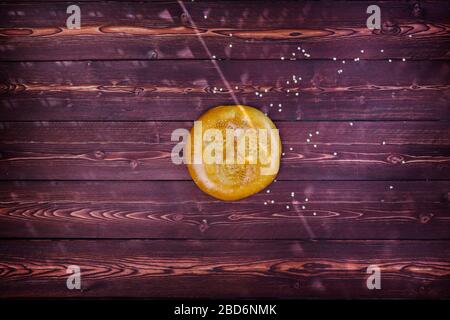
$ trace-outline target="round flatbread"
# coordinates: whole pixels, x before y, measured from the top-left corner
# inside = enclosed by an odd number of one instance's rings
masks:
[[[281,143],[278,131],[272,121],[259,110],[248,106],[234,105],[232,106],[219,106],[211,109],[202,115],[196,122],[190,133],[190,138],[186,146],[186,151],[190,158],[187,166],[192,179],[201,190],[214,197],[223,200],[237,200],[247,197],[260,191],[270,184],[275,178],[279,170],[281,151]]]

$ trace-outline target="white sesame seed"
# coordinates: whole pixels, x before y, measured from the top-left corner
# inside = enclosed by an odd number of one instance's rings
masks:
[[[350,122],[350,126],[353,126],[353,122]]]
[[[310,141],[310,139],[305,140],[309,143]]]
[[[207,19],[208,18],[207,15],[204,15],[204,19]]]
[[[384,51],[384,49],[382,49],[379,51],[383,53]]]
[[[313,136],[312,133],[309,133],[309,137],[312,137]]]
[[[231,44],[229,44],[229,47],[232,48],[234,46]]]
[[[382,141],[382,144],[385,145],[387,143],[384,141]]]
[[[275,201],[273,200],[271,200],[272,205]]]
[[[305,202],[308,202],[310,200],[307,198],[305,198]]]
[[[235,86],[236,91],[238,88],[238,86]]]
[[[392,190],[394,187],[391,185],[389,188]]]
[[[291,147],[288,149],[291,151],[293,151],[293,148]]]
[[[392,61],[391,59],[388,60],[390,64]]]
[[[333,57],[333,60],[336,61],[338,59],[335,57]]]
[[[295,193],[293,192],[291,192],[291,197],[294,197],[295,195]]]
[[[269,188],[266,192],[266,193],[270,193],[270,189]]]
[[[314,132],[317,134],[315,135],[319,135],[319,131]]]
[[[300,94],[298,92],[294,94],[297,96]]]
[[[334,152],[333,155],[336,156],[337,156],[337,152]]]
[[[267,202],[264,202],[264,205],[267,205]]]
[[[404,58],[401,60],[404,62],[407,60]]]
[[[316,216],[318,214],[315,212],[313,212],[313,215]]]
[[[279,110],[278,108],[278,112],[282,112],[282,111],[281,107]]]
[[[216,59],[216,56],[214,55],[213,54],[212,59]]]
[[[286,205],[286,209],[290,209],[290,206],[288,205]]]
[[[281,60],[284,60],[284,57],[281,57]]]
[[[361,53],[364,53],[364,50],[360,50]]]
[[[304,206],[302,206],[303,211],[305,209],[307,208]]]
[[[285,156],[285,153],[283,151],[282,156]]]
[[[317,148],[317,145],[315,144],[312,146],[315,148]]]

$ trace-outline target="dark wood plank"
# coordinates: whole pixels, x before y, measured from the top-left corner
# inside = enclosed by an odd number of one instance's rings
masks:
[[[226,239],[450,239],[450,203],[447,198],[450,187],[450,182],[400,182],[396,181],[376,182],[333,182],[327,181],[275,182],[266,190],[246,199],[235,202],[225,202],[213,199],[200,191],[192,182],[182,181],[162,182],[5,182],[0,183],[0,238],[131,238]]]
[[[0,297],[185,297],[232,298],[251,297],[298,298],[303,297],[338,298],[450,298],[450,242],[440,241],[421,242],[417,241],[349,241],[345,242],[333,241],[306,242],[296,241],[179,241],[123,240],[85,241],[81,240],[67,241],[9,241],[0,247]],[[67,267],[75,264],[81,267],[83,291],[66,289]],[[381,268],[381,290],[368,290],[366,286],[367,267],[374,264]]]
[[[347,61],[346,65],[338,61],[222,61],[217,64],[229,84],[224,84],[216,69],[207,61],[111,61],[85,62],[62,61],[58,62],[42,62],[0,63],[0,118],[5,121],[31,120],[193,120],[212,106],[223,104],[234,104],[233,93],[240,103],[251,105],[259,108],[276,120],[433,120],[450,119],[449,90],[450,72],[446,61],[397,61],[390,63],[386,61]],[[283,107],[281,112],[277,112],[279,103]]]
[[[171,160],[171,152],[175,143],[170,141],[173,130],[180,128],[190,128],[193,123],[185,122],[18,122],[11,123],[5,122],[0,127],[1,144],[0,178],[4,180],[22,179],[93,180],[191,180],[184,165],[174,165]],[[449,179],[449,164],[450,128],[447,122],[297,122],[277,122],[283,144],[282,164],[278,179],[283,180],[382,180]]]
[[[1,60],[52,60],[103,59],[202,59],[210,58],[199,40],[199,34],[211,53],[219,58],[232,59],[278,59],[282,56],[289,56],[300,45],[315,58],[353,58],[359,55],[361,48],[365,50],[364,58],[378,59],[397,58],[434,58],[449,59],[449,18],[446,1],[421,1],[418,8],[408,2],[371,2],[381,7],[383,25],[381,30],[369,31],[366,26],[368,1],[287,2],[231,1],[225,2],[185,2],[186,13],[177,2],[146,3],[98,2],[81,4],[82,28],[78,30],[67,30],[65,26],[67,3],[47,3],[1,4],[0,19]],[[301,54],[296,58],[305,59],[305,55]]]

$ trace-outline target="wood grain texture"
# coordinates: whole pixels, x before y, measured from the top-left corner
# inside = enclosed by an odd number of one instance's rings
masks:
[[[383,182],[279,181],[270,185],[268,189],[249,198],[234,202],[219,201],[201,192],[191,181],[101,182],[4,182],[0,183],[0,238],[128,238],[267,239],[450,239],[450,203],[447,198],[450,187],[450,182],[410,182],[388,181]]]
[[[68,180],[191,180],[184,165],[173,165],[171,158],[171,151],[176,142],[171,142],[171,133],[178,128],[191,128],[192,122],[18,122],[10,123],[4,122],[0,128],[1,139],[0,178],[4,180],[24,179],[37,180],[47,179]],[[278,180],[384,180],[449,179],[449,164],[450,128],[447,122],[277,122],[283,144],[282,162]]]
[[[186,12],[175,2],[154,3],[150,2],[134,3],[111,2],[105,3],[82,3],[82,28],[78,30],[68,30],[65,25],[67,3],[43,3],[1,4],[0,19],[1,60],[66,60],[89,59],[210,59],[199,39],[199,35],[212,54],[219,58],[230,59],[278,59],[282,56],[289,56],[300,45],[309,52],[313,58],[330,59],[334,57],[350,59],[359,55],[361,48],[365,50],[364,58],[386,59],[391,58],[449,59],[449,17],[446,1],[422,1],[417,5],[407,2],[372,2],[381,6],[383,29],[370,31],[366,26],[368,2],[363,1],[347,2],[343,1],[309,2],[256,2],[252,1],[218,2],[185,2]],[[295,58],[305,59],[305,55],[301,54]]]
[[[213,106],[224,104],[235,104],[233,94],[239,102],[260,108],[274,120],[450,120],[450,106],[448,102],[450,93],[450,71],[448,63],[443,61],[348,61],[344,64],[340,61],[219,61],[216,65],[228,83],[223,82],[217,70],[210,61],[111,61],[77,62],[71,61],[0,63],[0,119],[6,121],[29,120],[99,120],[104,121],[133,120],[195,120],[201,114]],[[278,111],[280,104],[283,112]],[[337,73],[342,68],[343,74]]]
[[[199,297],[216,298],[259,297],[292,298],[311,297],[328,298],[332,297],[349,298],[359,297],[372,298],[380,297],[403,298],[448,298],[450,293],[448,289],[450,278],[450,249],[448,242],[434,241],[427,242],[413,241],[331,241],[313,242],[291,241],[170,241],[126,240],[81,241],[34,241],[12,241],[0,248],[0,297],[124,297]],[[81,266],[83,290],[67,290],[66,285],[66,267],[73,264]],[[382,271],[382,290],[368,290],[366,286],[367,266],[377,264]]]
[[[183,1],[186,11],[175,1],[80,1],[82,29],[69,31],[65,26],[69,1],[49,1],[0,2],[0,298],[31,297],[95,298],[112,297],[173,298],[450,298],[450,35],[450,14],[447,1],[304,1]],[[284,152],[279,177],[266,190],[240,201],[222,203],[201,192],[191,180],[185,167],[171,163],[171,133],[178,128],[190,128],[199,115],[215,105],[234,104],[233,94],[240,103],[257,107],[275,120],[281,134]],[[366,29],[366,9],[371,3],[381,6],[382,30]],[[80,265],[82,273],[82,291],[66,289],[67,266]],[[378,265],[382,272],[382,290],[367,290],[367,266]]]

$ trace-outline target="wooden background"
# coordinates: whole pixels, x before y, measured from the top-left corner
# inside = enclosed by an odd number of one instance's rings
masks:
[[[357,298],[450,298],[450,63],[450,13],[448,1],[259,2],[105,2],[13,1],[0,3],[0,297],[194,297]],[[170,159],[172,130],[189,127],[200,114],[216,105],[233,103],[233,94],[240,102],[266,111],[280,129],[285,153],[278,179],[265,191],[238,202],[225,203],[206,196],[196,187],[183,166],[175,166]],[[382,29],[371,31],[366,28],[366,6],[377,3],[381,7]],[[75,264],[82,268],[82,291],[66,289],[66,267]],[[65,26],[68,4],[80,4],[82,29],[69,31]],[[382,290],[366,289],[366,268],[375,263],[382,270]]]

